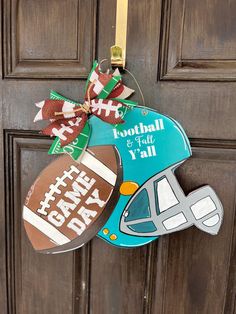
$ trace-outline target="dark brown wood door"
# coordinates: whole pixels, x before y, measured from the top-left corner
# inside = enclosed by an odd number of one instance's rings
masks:
[[[96,238],[84,247],[71,253],[49,256],[35,254],[22,227],[21,215],[24,198],[32,182],[38,174],[53,158],[46,155],[51,140],[38,134],[41,125],[32,123],[36,110],[34,102],[47,98],[50,88],[73,99],[82,97],[86,78],[95,57],[100,60],[108,56],[110,47],[114,42],[116,0],[2,0],[1,5],[2,16],[1,31],[2,54],[1,107],[1,173],[2,183],[0,191],[1,208],[0,215],[0,303],[1,313],[34,314],[106,313],[125,314],[151,314],[236,313],[235,191],[236,177],[236,32],[235,16],[236,2],[229,0],[129,0],[127,55],[127,67],[134,73],[143,89],[147,104],[161,112],[170,115],[182,124],[191,139],[194,155],[177,171],[178,178],[186,193],[206,183],[210,184],[221,198],[225,212],[223,225],[218,236],[213,237],[193,228],[161,238],[150,245],[134,249],[118,249]],[[133,80],[126,76],[129,86],[135,87]],[[138,94],[132,99],[139,100]]]

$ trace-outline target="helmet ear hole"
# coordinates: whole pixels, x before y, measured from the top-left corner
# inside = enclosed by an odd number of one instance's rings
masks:
[[[130,181],[126,181],[122,183],[120,187],[120,194],[123,195],[127,196],[132,195],[136,192],[139,187],[139,186],[136,182]]]

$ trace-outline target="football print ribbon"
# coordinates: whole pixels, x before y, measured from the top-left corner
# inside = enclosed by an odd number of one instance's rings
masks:
[[[128,109],[137,104],[136,103],[125,99],[135,92],[123,84],[119,70],[117,68],[111,75],[109,72],[103,73],[96,60],[86,83],[86,89],[84,103],[82,104],[70,100],[51,90],[50,99],[42,101],[36,104],[40,109],[35,117],[34,122],[42,120],[50,120],[51,124],[42,130],[43,135],[57,136],[49,151],[49,154],[69,153],[74,160],[78,160],[88,143],[90,132],[90,128],[88,122],[88,116],[93,114],[105,122],[112,124],[116,126],[124,122],[123,118]]]

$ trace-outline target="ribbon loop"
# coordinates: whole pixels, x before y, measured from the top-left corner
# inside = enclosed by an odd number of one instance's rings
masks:
[[[36,104],[40,109],[35,117],[34,121],[45,120],[50,120],[51,124],[42,130],[43,134],[57,137],[55,142],[57,147],[56,151],[51,148],[49,153],[61,153],[62,151],[58,146],[58,142],[61,148],[65,147],[64,151],[63,152],[71,151],[71,149],[66,149],[66,146],[71,144],[75,139],[79,137],[88,122],[89,115],[93,114],[105,122],[115,125],[124,123],[123,117],[127,110],[136,104],[136,103],[124,100],[135,91],[125,86],[122,82],[118,68],[112,73],[102,73],[96,60],[86,82],[86,88],[84,100],[82,104],[72,101],[52,91],[51,94],[51,99],[42,101]],[[78,155],[80,156],[86,147],[88,139],[85,144],[84,138],[81,153]],[[76,142],[80,144],[78,140]]]

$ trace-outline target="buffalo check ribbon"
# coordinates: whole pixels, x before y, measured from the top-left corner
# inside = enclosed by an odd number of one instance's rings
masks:
[[[57,154],[66,153],[70,155],[74,160],[79,161],[84,151],[88,144],[91,133],[91,129],[89,123],[89,116],[93,114],[105,122],[109,123],[118,128],[124,121],[123,119],[127,111],[138,103],[126,99],[131,95],[134,91],[123,84],[119,70],[117,69],[112,73],[106,72],[102,72],[97,61],[95,61],[86,83],[84,102],[81,103],[73,101],[61,95],[54,91],[50,91],[50,99],[44,100],[35,104],[40,109],[35,117],[34,122],[42,120],[49,120],[50,124],[42,130],[43,134],[56,137],[49,150],[49,154]]]

